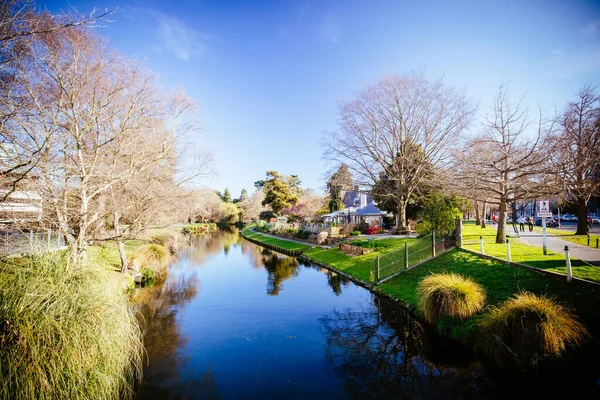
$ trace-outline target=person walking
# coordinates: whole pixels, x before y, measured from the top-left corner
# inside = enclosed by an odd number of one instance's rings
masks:
[[[534,230],[533,229],[534,221],[533,216],[529,216],[528,219],[528,227],[530,232]]]
[[[525,232],[524,231],[525,218],[521,215],[518,219],[519,227],[521,232]]]

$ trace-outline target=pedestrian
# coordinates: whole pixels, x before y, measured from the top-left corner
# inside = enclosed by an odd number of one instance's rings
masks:
[[[494,213],[492,216],[492,224],[495,225],[496,225],[496,216]]]
[[[529,216],[528,219],[528,224],[529,230],[530,232],[534,230],[533,229],[534,221],[533,216]]]
[[[518,220],[519,226],[521,232],[525,232],[524,231],[525,218],[521,215]]]

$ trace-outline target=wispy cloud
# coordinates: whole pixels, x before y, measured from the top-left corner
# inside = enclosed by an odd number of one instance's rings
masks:
[[[194,55],[201,56],[205,53],[205,47],[202,41],[210,37],[201,33],[188,26],[182,21],[172,16],[154,10],[152,13],[157,23],[157,34],[159,42],[158,46],[154,46],[158,52],[169,52],[175,54],[180,60],[189,61]]]
[[[579,28],[579,32],[587,36],[593,36],[597,35],[600,31],[600,21],[596,21],[591,23],[580,29]]]

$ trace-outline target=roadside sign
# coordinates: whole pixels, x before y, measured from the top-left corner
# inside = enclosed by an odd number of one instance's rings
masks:
[[[550,204],[548,200],[541,200],[543,201],[538,201],[538,217],[540,213],[551,213],[550,206]]]
[[[538,212],[537,215],[537,217],[542,217],[540,218],[547,217],[551,217],[554,215],[550,212]]]

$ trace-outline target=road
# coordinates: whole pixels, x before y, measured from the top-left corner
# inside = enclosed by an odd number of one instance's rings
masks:
[[[572,231],[570,232],[575,232],[577,227],[577,222],[561,222],[561,230]],[[595,234],[600,234],[600,224],[593,224],[592,229],[591,228],[590,233]]]

